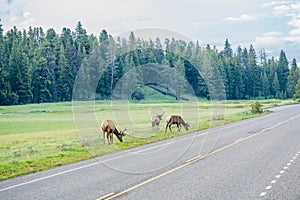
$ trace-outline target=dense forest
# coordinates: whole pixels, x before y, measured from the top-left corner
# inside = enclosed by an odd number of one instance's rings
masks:
[[[269,58],[263,49],[256,52],[251,43],[247,49],[240,46],[234,51],[227,38],[221,51],[210,45],[201,47],[198,42],[187,42],[172,38],[162,41],[158,38],[154,40],[145,40],[135,36],[133,32],[126,38],[113,38],[106,30],[102,30],[98,36],[88,34],[79,21],[74,31],[64,27],[59,35],[53,28],[45,31],[41,28],[34,28],[30,27],[26,30],[21,31],[16,28],[4,32],[0,23],[0,105],[7,105],[48,102],[71,101],[75,79],[79,69],[84,63],[96,61],[102,62],[95,70],[102,66],[106,66],[104,71],[97,84],[96,95],[97,99],[110,99],[113,89],[120,78],[128,71],[136,66],[153,63],[176,69],[184,73],[185,78],[191,86],[198,97],[209,97],[208,85],[192,63],[204,63],[204,55],[208,56],[209,60],[219,71],[222,77],[227,99],[289,98],[294,95],[297,82],[300,78],[300,72],[295,59],[289,64],[284,50],[280,50],[278,60],[273,57]],[[94,61],[93,57],[98,56]]]

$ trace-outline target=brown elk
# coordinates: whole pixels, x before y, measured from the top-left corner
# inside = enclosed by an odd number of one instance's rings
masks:
[[[113,144],[113,134],[115,134],[119,141],[122,142],[124,142],[123,141],[122,137],[126,135],[125,132],[127,130],[126,127],[123,131],[119,132],[115,126],[113,122],[114,121],[108,120],[103,120],[101,124],[101,128],[103,133],[104,145],[105,143],[105,132],[107,132],[107,136],[108,144]]]
[[[151,122],[153,129],[156,125],[158,127],[160,123],[161,119],[162,121],[162,116],[164,115],[164,111],[161,115],[156,115],[151,118]]]
[[[180,131],[181,127],[182,124],[183,126],[186,130],[187,132],[190,125],[183,120],[181,116],[177,115],[170,115],[172,116],[168,116],[166,122],[167,120],[167,124],[166,127],[165,132],[167,132],[167,128],[169,127],[169,129],[172,133],[171,126],[171,125],[176,124],[178,128],[178,131]]]

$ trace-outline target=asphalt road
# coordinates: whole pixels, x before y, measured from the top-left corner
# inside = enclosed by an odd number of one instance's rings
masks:
[[[207,130],[136,148],[106,155],[89,160],[59,167],[44,171],[15,178],[0,182],[0,199],[100,199],[105,197],[108,199],[232,199],[300,199],[300,105],[292,105],[273,109],[274,113]]]

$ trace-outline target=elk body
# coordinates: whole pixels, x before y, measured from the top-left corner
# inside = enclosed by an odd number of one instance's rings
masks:
[[[160,122],[162,119],[162,117],[164,113],[160,114],[162,115],[157,115],[152,117],[151,120],[151,124],[153,128],[156,126],[158,127],[160,123]]]
[[[103,120],[101,124],[101,128],[103,133],[104,144],[105,142],[105,132],[107,132],[107,136],[108,144],[113,144],[113,134],[115,134],[119,141],[122,142],[123,142],[122,137],[126,135],[124,132],[126,131],[126,127],[123,131],[119,132],[115,126],[113,122],[114,121],[108,120]]]
[[[167,128],[169,127],[169,129],[172,133],[171,126],[171,125],[176,124],[178,128],[178,130],[179,132],[181,128],[181,124],[186,130],[187,132],[188,130],[189,124],[184,121],[181,116],[177,115],[170,115],[172,116],[168,116],[166,121],[167,121],[165,132],[167,132]]]

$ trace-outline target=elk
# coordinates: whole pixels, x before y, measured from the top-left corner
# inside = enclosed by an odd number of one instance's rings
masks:
[[[107,132],[107,136],[108,144],[113,144],[113,134],[115,134],[119,141],[122,142],[124,142],[123,141],[122,137],[126,135],[125,132],[127,130],[126,127],[123,131],[119,132],[115,126],[113,122],[114,121],[108,120],[103,120],[101,124],[101,128],[103,133],[104,145],[105,143],[105,132]]]
[[[162,121],[162,117],[164,113],[164,112],[160,115],[158,115],[158,114],[154,116],[150,119],[151,121],[151,122],[153,129],[156,125],[158,127],[160,123],[161,119]]]
[[[182,124],[183,126],[186,130],[187,131],[188,131],[188,127],[191,126],[183,120],[181,116],[177,115],[170,115],[172,116],[168,116],[166,120],[167,122],[166,128],[165,131],[166,134],[168,126],[169,128],[169,129],[172,133],[171,126],[171,125],[176,124],[178,128],[178,131],[180,131],[181,127]]]

